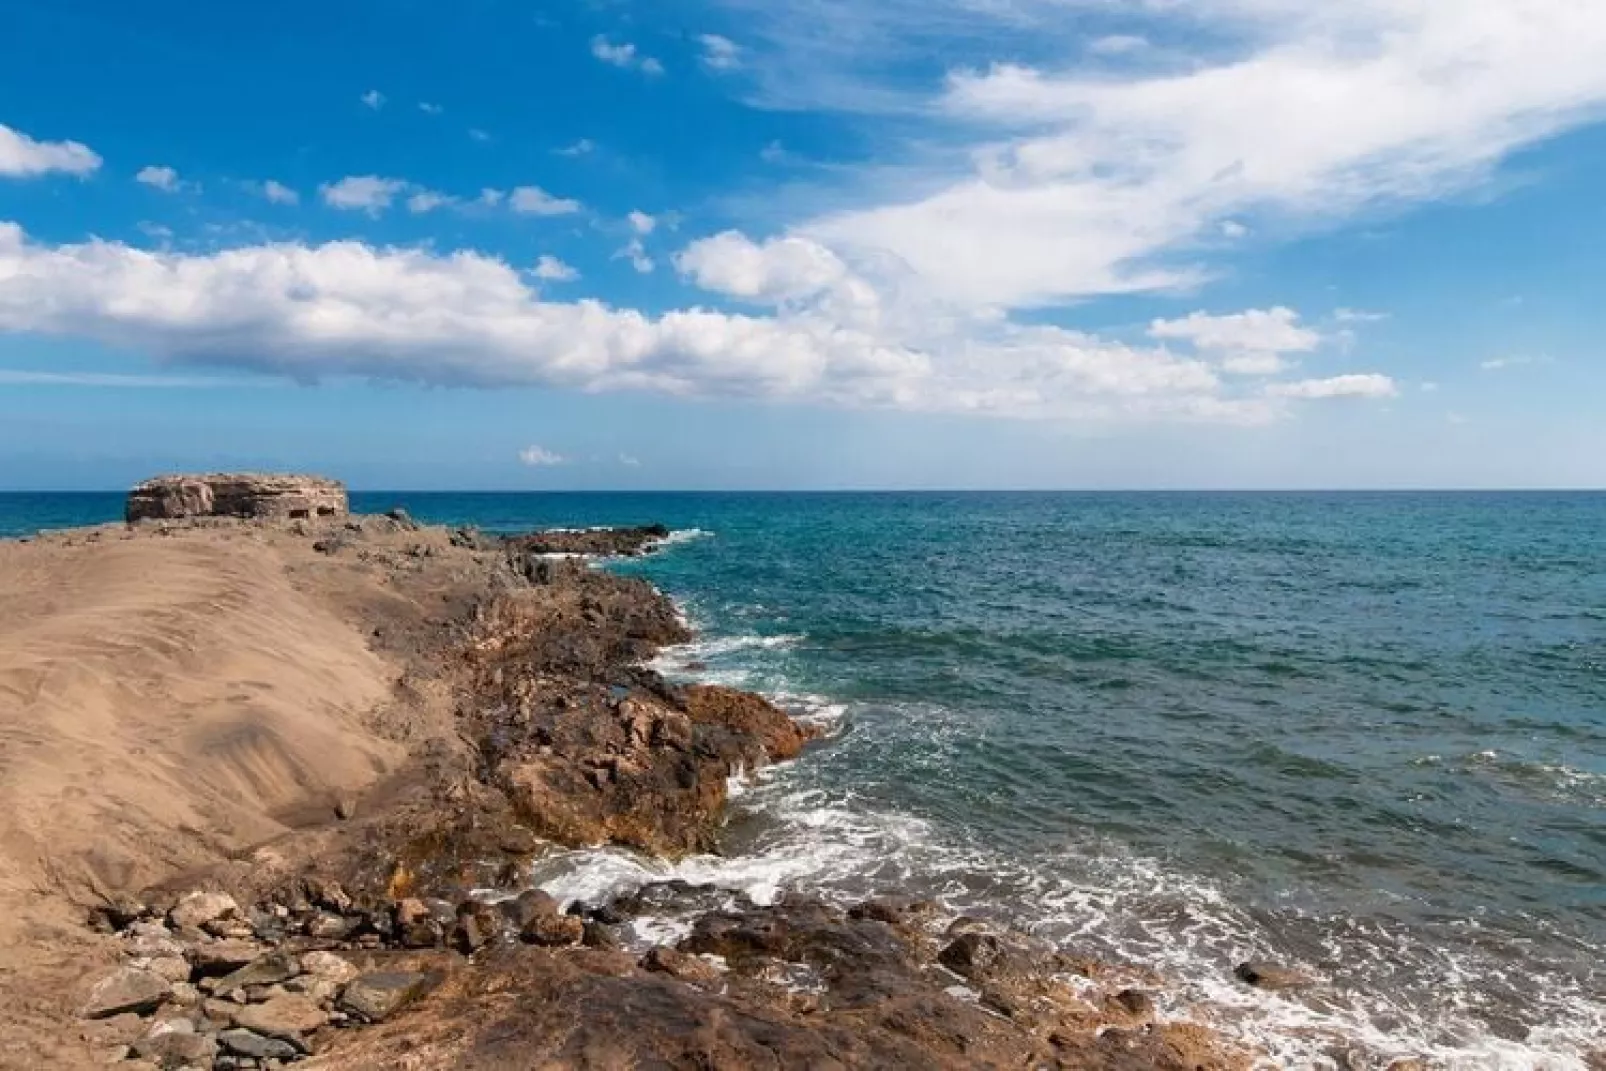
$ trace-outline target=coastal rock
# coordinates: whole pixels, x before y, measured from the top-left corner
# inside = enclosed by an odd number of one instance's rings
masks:
[[[721,983],[720,973],[712,964],[699,956],[691,955],[672,948],[660,946],[649,951],[641,961],[641,966],[647,971],[665,974],[702,989],[717,991]]]
[[[101,979],[92,989],[81,1013],[87,1019],[102,1019],[128,1012],[143,1013],[153,1011],[165,1001],[172,992],[172,982],[154,972],[132,968],[122,968]]]
[[[518,556],[565,554],[623,557],[639,556],[670,535],[669,529],[661,524],[636,528],[614,528],[567,531],[557,530],[541,532],[508,540],[507,545],[510,552]]]
[[[234,990],[257,986],[268,986],[281,983],[298,975],[302,969],[292,953],[281,950],[264,955],[242,968],[217,980],[213,991],[226,993]]]
[[[513,899],[501,902],[498,907],[513,928],[521,931],[539,916],[556,916],[559,912],[559,906],[556,900],[542,890],[532,889],[523,892]]]
[[[430,981],[425,974],[417,972],[379,972],[361,976],[351,982],[341,997],[340,1008],[369,1022],[382,1022],[390,1018],[424,993]]]
[[[585,925],[583,920],[574,915],[536,915],[520,931],[520,938],[527,943],[547,947],[557,947],[579,944],[585,936]]]
[[[349,510],[345,486],[336,481],[310,476],[251,474],[208,474],[159,477],[137,485],[129,494],[124,514],[129,524],[148,519],[177,519],[218,516],[281,520],[344,516]]]
[[[1300,971],[1261,961],[1249,961],[1239,964],[1234,971],[1235,977],[1246,984],[1269,991],[1282,991],[1309,987],[1317,984],[1314,978]]]

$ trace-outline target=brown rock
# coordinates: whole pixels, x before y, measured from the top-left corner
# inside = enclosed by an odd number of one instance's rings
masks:
[[[216,981],[214,991],[223,993],[254,986],[267,986],[281,983],[299,974],[301,970],[299,963],[290,952],[281,950],[264,955],[246,966]]]
[[[557,901],[544,891],[532,889],[521,893],[514,899],[501,902],[498,906],[511,925],[521,931],[535,919],[539,917],[559,914],[559,906]]]
[[[585,936],[585,924],[580,918],[569,915],[538,915],[519,931],[521,939],[527,943],[547,947],[565,946],[579,944]]]
[[[262,955],[262,947],[251,941],[234,939],[194,945],[189,951],[190,959],[200,974],[207,976],[228,974],[249,964]]]
[[[315,951],[307,953],[301,957],[300,964],[305,974],[330,981],[338,985],[344,985],[359,975],[358,969],[342,956],[329,952]]]
[[[153,1011],[163,1003],[171,993],[172,985],[169,980],[154,972],[124,967],[103,978],[93,987],[81,1013],[85,1018],[102,1019],[127,1012],[142,1013]]]
[[[309,1047],[304,1037],[328,1022],[329,1014],[311,999],[302,995],[289,994],[275,997],[263,1003],[246,1006],[234,1015],[234,1024],[262,1036],[283,1040],[307,1051]]]
[[[173,519],[219,516],[282,520],[342,516],[349,511],[345,486],[336,481],[308,476],[245,474],[209,474],[159,477],[136,486],[128,497],[124,515],[129,523],[147,519]]]
[[[369,1022],[385,1021],[423,994],[428,984],[427,975],[415,972],[379,972],[358,977],[348,985],[340,1001],[340,1008]]]
[[[198,891],[185,895],[169,913],[169,921],[174,929],[197,928],[218,919],[235,916],[240,911],[234,898],[224,893]]]
[[[193,1032],[193,1028],[190,1032],[170,1031],[150,1036],[135,1043],[131,1051],[136,1058],[147,1060],[164,1069],[211,1067],[217,1053],[217,1043],[211,1037]]]
[[[702,989],[716,991],[722,986],[721,974],[711,963],[699,956],[688,954],[672,948],[660,946],[649,951],[640,962],[641,967],[650,972],[665,974]]]

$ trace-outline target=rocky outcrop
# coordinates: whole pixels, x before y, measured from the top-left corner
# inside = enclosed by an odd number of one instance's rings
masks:
[[[343,483],[313,476],[246,474],[169,475],[144,482],[130,492],[124,514],[128,522],[209,517],[231,517],[270,520],[285,520],[338,517],[348,513],[348,496]]]
[[[515,553],[523,555],[575,555],[617,557],[631,557],[647,553],[671,534],[667,527],[660,525],[642,527],[544,531],[510,539],[507,544]]]

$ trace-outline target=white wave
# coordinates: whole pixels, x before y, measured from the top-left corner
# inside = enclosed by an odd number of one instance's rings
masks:
[[[672,530],[669,535],[654,541],[654,545],[660,547],[668,547],[714,537],[713,532],[697,528]]]

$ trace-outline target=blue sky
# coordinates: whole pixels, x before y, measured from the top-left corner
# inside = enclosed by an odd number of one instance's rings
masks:
[[[673,0],[282,3],[270,9],[173,1],[20,0],[0,13],[0,488],[115,488],[157,471],[246,467],[310,469],[385,488],[1242,487],[1606,487],[1606,375],[1599,350],[1606,238],[1606,10],[1568,0],[1340,0],[1201,0],[1186,5],[1098,0]]]

